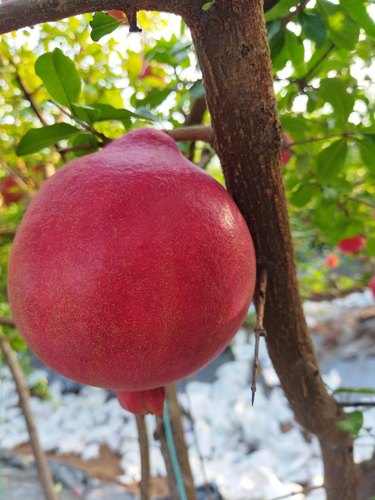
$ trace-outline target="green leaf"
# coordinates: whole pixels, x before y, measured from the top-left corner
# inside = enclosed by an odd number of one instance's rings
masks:
[[[345,162],[348,150],[347,143],[345,139],[341,139],[334,142],[329,146],[321,151],[317,157],[317,178],[321,181],[329,181],[335,178],[342,168]]]
[[[18,156],[27,155],[38,151],[46,147],[48,147],[56,143],[61,140],[70,138],[81,131],[69,124],[61,123],[56,124],[36,129],[30,129],[22,138],[17,148],[16,152]]]
[[[375,389],[373,388],[356,388],[342,387],[333,391],[333,394],[344,393],[367,394],[375,394]]]
[[[362,427],[363,423],[363,413],[360,411],[354,411],[346,414],[346,420],[339,421],[336,425],[341,430],[350,434],[355,437],[358,436],[359,432]]]
[[[359,147],[361,158],[364,164],[368,167],[371,172],[375,173],[375,142],[372,140],[364,137],[363,139],[356,141]]]
[[[306,72],[306,68],[304,58],[304,49],[303,40],[288,30],[286,30],[285,37],[285,47],[288,52],[289,59],[292,63],[295,70],[295,74],[296,78],[304,76]]]
[[[354,21],[358,23],[360,27],[364,29],[369,36],[375,38],[375,24],[369,14],[363,1],[364,0],[340,0],[340,4]]]
[[[36,73],[42,80],[51,97],[64,106],[71,108],[71,104],[78,100],[81,90],[81,81],[74,63],[69,57],[65,56],[61,50],[57,48],[52,52],[44,54],[38,58],[35,64],[35,69]]]
[[[288,15],[291,8],[298,4],[301,0],[280,0],[280,1],[276,3],[276,5],[267,12],[265,16],[266,21],[268,22]]]
[[[93,134],[89,133],[80,133],[73,136],[71,143],[72,147],[83,147],[86,149],[78,150],[73,152],[75,157],[80,157],[89,154],[98,150],[99,149],[98,144],[98,140]]]
[[[104,36],[111,33],[119,27],[124,22],[102,12],[98,12],[94,14],[94,15],[90,25],[92,29],[91,34],[91,39],[96,42],[100,40]]]
[[[349,50],[353,50],[358,40],[359,34],[359,25],[339,6],[333,4],[327,0],[318,0],[318,4],[329,31],[330,37],[335,44],[340,48],[343,48]]]
[[[100,115],[100,111],[91,106],[80,106],[73,104],[71,108],[73,116],[79,120],[80,120],[90,125],[98,119]]]
[[[217,0],[211,0],[211,1],[204,3],[201,8],[202,8],[203,11],[206,12],[213,6],[215,5],[216,1]]]
[[[321,18],[318,12],[314,10],[308,11],[302,11],[298,17],[301,25],[302,31],[306,38],[311,40],[315,42],[317,49],[324,45],[327,37],[327,31],[326,27]]]
[[[335,117],[341,125],[345,125],[349,116],[353,109],[354,103],[354,97],[347,92],[345,84],[340,78],[328,78],[322,80],[320,84],[320,94],[323,100],[331,104],[335,112]]]
[[[292,204],[298,207],[302,207],[306,205],[319,191],[319,187],[313,183],[308,182],[306,183],[301,183],[297,189],[291,194],[290,199]]]

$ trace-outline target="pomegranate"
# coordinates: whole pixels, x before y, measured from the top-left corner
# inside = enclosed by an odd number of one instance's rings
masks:
[[[289,134],[285,132],[282,132],[282,143],[280,153],[280,161],[283,166],[287,165],[292,157],[293,153],[289,146],[289,145],[293,143],[293,140]]]
[[[157,388],[145,391],[136,391],[132,392],[118,391],[116,394],[118,401],[123,408],[137,415],[144,415],[148,413],[152,413],[161,417],[163,414],[163,409],[166,392],[164,387]]]
[[[333,268],[339,267],[338,266],[340,262],[340,259],[338,255],[331,253],[332,254],[328,254],[325,260],[326,267],[327,266]]]
[[[251,237],[243,217],[227,191],[211,177],[182,156],[175,142],[165,133],[146,128],[133,131],[113,142],[101,151],[73,160],[45,182],[30,204],[14,240],[9,263],[9,299],[15,322],[33,352],[57,372],[79,382],[115,390],[125,400],[120,391],[145,391],[161,387],[195,372],[204,366],[225,348],[245,318],[255,286],[255,256]],[[143,405],[151,406],[147,397]]]
[[[371,290],[375,300],[375,274],[370,280],[369,285],[368,285]]]
[[[12,177],[8,176],[0,181],[0,193],[2,196],[4,206],[8,206],[12,203],[16,203],[23,198],[24,194],[20,187],[17,183]]]
[[[358,235],[353,237],[344,239],[339,242],[337,246],[343,253],[350,254],[354,254],[359,252],[364,248],[366,243],[366,239],[362,236]]]

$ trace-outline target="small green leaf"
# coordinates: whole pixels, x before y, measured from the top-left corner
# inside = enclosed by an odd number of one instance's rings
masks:
[[[89,133],[80,133],[72,137],[73,138],[71,142],[72,147],[77,148],[83,147],[81,149],[73,152],[75,157],[80,157],[89,154],[98,150],[98,143],[97,139],[93,134]]]
[[[363,1],[364,0],[340,0],[340,4],[344,10],[348,13],[350,17],[362,27],[370,37],[375,38],[375,24],[369,14]]]
[[[359,147],[361,158],[364,164],[368,167],[371,172],[375,173],[375,142],[371,139],[364,137],[363,139],[356,141]]]
[[[302,207],[306,205],[319,191],[319,187],[313,183],[308,182],[306,183],[301,183],[297,189],[290,195],[290,200],[292,204],[298,207]]]
[[[318,0],[319,7],[328,28],[330,37],[335,44],[340,48],[343,48],[349,50],[353,50],[358,40],[359,34],[359,25],[339,6],[333,4],[327,0]]]
[[[277,4],[266,13],[265,18],[267,22],[280,18],[284,17],[288,15],[291,8],[298,4],[301,0],[281,0],[276,3]]]
[[[324,45],[327,37],[327,31],[326,27],[321,18],[318,12],[314,10],[308,11],[302,11],[299,15],[299,19],[303,33],[305,37],[315,42],[317,49]]]
[[[366,394],[374,394],[375,396],[375,389],[373,388],[356,388],[342,387],[333,391],[333,394],[344,393]]]
[[[342,168],[345,162],[347,156],[348,148],[347,143],[345,139],[341,139],[334,142],[329,146],[321,151],[317,157],[317,178],[322,181],[327,181],[331,180],[335,178]]]
[[[320,86],[320,94],[323,100],[331,104],[335,112],[335,117],[340,125],[345,125],[349,116],[353,109],[354,103],[354,97],[348,93],[344,81],[338,78],[326,78],[321,81]]]
[[[362,427],[363,423],[363,413],[360,411],[354,411],[346,414],[346,420],[339,421],[336,425],[341,430],[350,434],[355,437],[358,436],[359,432]]]
[[[102,12],[98,12],[94,14],[94,15],[90,25],[92,29],[91,34],[91,39],[96,42],[100,40],[104,36],[111,33],[119,27],[124,22]]]
[[[73,104],[71,108],[73,116],[79,120],[80,120],[90,125],[98,119],[100,115],[100,111],[96,110],[91,106],[80,106]]]
[[[51,97],[64,106],[71,108],[71,104],[79,99],[81,88],[81,81],[74,63],[69,57],[65,56],[61,50],[57,48],[52,52],[44,54],[38,58],[35,64],[35,69],[36,73],[42,80]]]
[[[22,138],[17,148],[16,152],[18,156],[27,155],[38,151],[46,147],[48,147],[56,143],[61,140],[70,138],[81,131],[69,124],[61,123],[56,124],[36,129],[30,129]]]
[[[215,5],[216,1],[217,0],[211,0],[211,1],[204,3],[201,8],[202,8],[203,11],[206,12],[213,6]]]

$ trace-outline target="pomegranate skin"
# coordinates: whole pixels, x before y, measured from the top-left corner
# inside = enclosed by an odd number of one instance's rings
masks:
[[[349,254],[354,254],[359,252],[365,247],[366,243],[366,239],[362,236],[358,235],[353,237],[344,239],[340,241],[337,245],[340,250],[344,253]]]
[[[0,194],[2,195],[3,201],[4,206],[8,206],[12,203],[16,203],[23,198],[24,194],[15,180],[11,177],[7,177],[0,182]]]
[[[11,252],[9,266],[8,294],[15,322],[33,352],[49,366],[63,375],[79,382],[115,390],[136,391],[159,387],[195,372],[204,366],[224,349],[245,318],[255,285],[255,259],[252,240],[242,215],[225,189],[212,178],[181,155],[174,141],[164,133],[145,128],[131,132],[107,146],[104,150],[72,161],[46,181],[31,203],[19,228]]]
[[[150,413],[162,417],[163,413],[164,403],[166,395],[165,387],[159,387],[154,389],[143,391],[128,392],[122,391],[118,391],[116,394],[119,404],[125,409],[137,415],[145,415]]]

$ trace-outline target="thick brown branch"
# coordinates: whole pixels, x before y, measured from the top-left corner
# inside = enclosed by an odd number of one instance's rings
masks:
[[[12,0],[11,2],[0,5],[0,34],[6,33],[38,24],[53,21],[57,21],[61,19],[85,13],[89,13],[114,9],[118,9],[124,11],[134,11],[135,7],[139,10],[166,12],[177,14],[181,14],[184,9],[188,8],[189,1],[175,0]]]

